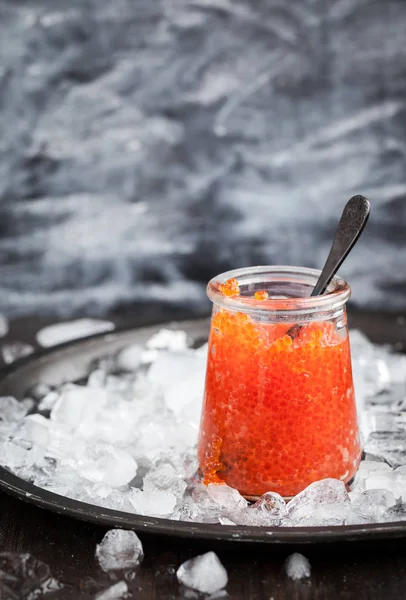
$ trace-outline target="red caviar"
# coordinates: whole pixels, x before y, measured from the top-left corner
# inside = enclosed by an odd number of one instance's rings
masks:
[[[269,295],[267,291],[265,290],[259,290],[255,292],[254,297],[257,300],[261,301],[269,299]]]
[[[348,333],[338,332],[334,323],[321,321],[305,324],[293,339],[286,333],[294,323],[256,323],[248,314],[215,309],[212,320],[204,402],[198,448],[199,460],[205,483],[224,482],[248,496],[257,496],[271,490],[286,496],[295,495],[312,482],[329,477],[348,482],[356,472],[361,453],[354,396]]]
[[[224,284],[220,284],[219,287],[219,291],[225,296],[231,297],[240,295],[240,289],[238,281],[236,278],[229,278]]]

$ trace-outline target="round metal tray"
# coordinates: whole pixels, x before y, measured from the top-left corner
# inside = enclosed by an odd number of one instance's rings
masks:
[[[105,526],[129,528],[137,531],[188,538],[197,538],[249,543],[294,544],[328,543],[342,541],[360,541],[406,537],[406,523],[393,523],[362,525],[319,527],[272,528],[245,526],[231,526],[173,521],[168,519],[146,517],[95,506],[67,498],[42,489],[16,476],[0,466],[0,489],[24,501],[60,514]],[[133,342],[143,343],[162,326],[154,326],[99,335],[72,343],[64,344],[21,361],[8,369],[0,381],[0,396],[12,395],[20,399],[37,383],[43,382],[53,386],[58,386],[67,381],[78,381],[87,376],[95,360],[108,354],[113,353]],[[208,320],[197,320],[166,324],[165,327],[185,330],[192,340],[203,341],[208,335]]]

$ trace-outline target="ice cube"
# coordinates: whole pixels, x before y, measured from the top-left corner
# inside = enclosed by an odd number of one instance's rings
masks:
[[[294,553],[288,557],[285,564],[285,569],[288,577],[296,581],[303,579],[310,578],[311,572],[311,566],[309,560],[303,555],[299,553]]]
[[[254,526],[274,526],[279,525],[282,519],[285,518],[287,512],[286,503],[282,497],[278,494],[273,492],[267,492],[256,502],[233,517],[238,524]]]
[[[33,401],[28,399],[23,401],[19,401],[15,398],[11,396],[2,396],[0,399],[0,421],[9,423],[13,422],[17,422],[23,418],[27,413],[34,405]]]
[[[149,461],[153,460],[162,453],[167,446],[167,427],[161,422],[158,420],[155,422],[150,422],[147,424],[142,421],[140,423],[140,428],[138,432],[138,438],[135,440],[133,453],[138,457],[147,459]]]
[[[113,488],[117,488],[127,484],[136,476],[137,464],[133,457],[127,452],[110,444],[103,442],[88,442],[66,435],[64,431],[59,431],[52,427],[50,431],[50,441],[44,453],[47,457],[57,460],[60,467],[67,470],[72,469],[80,478],[97,483],[103,483]]]
[[[126,489],[113,489],[103,484],[91,484],[82,486],[79,494],[75,488],[70,495],[81,501],[114,510],[129,513],[134,513],[133,508],[129,500],[130,491]]]
[[[136,344],[132,344],[119,352],[116,358],[116,368],[121,371],[132,372],[136,370],[140,366],[143,361],[143,354],[144,350],[140,345]]]
[[[199,512],[202,516],[204,515],[214,522],[218,522],[218,517],[224,512],[219,504],[212,499],[208,492],[208,487],[198,481],[196,481],[191,490],[191,497],[197,508]]]
[[[62,490],[62,494],[70,498],[91,504],[112,508],[126,512],[131,512],[131,506],[127,498],[129,491],[127,487],[120,489],[113,488],[103,481],[94,481],[83,476],[78,469],[72,466],[73,461],[69,460],[61,461],[50,462],[46,468],[41,470],[35,474],[34,483],[46,489],[55,490]]]
[[[95,483],[80,476],[76,470],[67,468],[66,465],[57,465],[55,472],[47,479],[43,476],[40,487],[44,487],[53,491],[53,483],[57,483],[60,490],[67,489],[62,495],[94,505],[129,513],[134,512],[128,498],[130,491],[127,487],[115,489],[104,483]],[[62,493],[57,490],[56,493]],[[41,475],[36,478],[39,479]]]
[[[144,478],[143,483],[143,488],[145,492],[166,491],[171,492],[178,498],[182,497],[187,487],[186,482],[180,477],[178,475],[174,467],[169,463],[162,463],[150,469]]]
[[[397,500],[401,500],[406,501],[406,471],[402,466],[392,472],[389,466],[389,470],[379,471],[373,474],[365,480],[365,490],[380,489],[385,489],[392,492]]]
[[[53,578],[49,566],[27,553],[17,554],[19,553],[4,552],[0,554],[0,597],[9,600],[19,599],[21,598],[33,600],[42,597],[47,594],[61,589],[63,585]]]
[[[159,350],[151,349],[146,349],[143,351],[142,358],[142,364],[145,365],[150,365],[156,360],[160,353],[160,351]]]
[[[190,522],[201,522],[201,513],[198,507],[191,497],[189,496],[183,499],[181,503],[178,504],[174,512],[170,515],[170,519],[175,520]],[[216,522],[214,519],[212,522]]]
[[[357,357],[362,356],[370,356],[374,354],[375,348],[374,344],[370,341],[368,337],[358,329],[350,329],[349,335],[352,353],[356,355]]]
[[[167,447],[176,448],[176,452],[182,453],[196,446],[198,439],[198,427],[195,423],[187,421],[187,423],[180,418],[173,422],[172,427],[168,427],[167,433],[168,437],[167,442]]]
[[[144,556],[142,544],[135,532],[127,530],[117,529],[112,529],[107,532],[100,543],[96,548],[96,556],[103,571],[107,572],[121,570],[128,570],[133,569],[140,564]]]
[[[82,477],[98,483],[104,483],[113,488],[117,488],[127,484],[135,477],[137,470],[137,464],[133,457],[128,453],[107,443],[89,443],[84,446],[77,446],[74,458],[74,467]]]
[[[405,431],[405,416],[401,410],[391,410],[392,406],[386,405],[378,409],[375,407],[368,411],[368,419],[370,424],[370,428],[368,435],[374,432],[378,431],[398,433],[401,430]]]
[[[41,401],[47,394],[51,392],[51,387],[47,384],[43,382],[39,382],[36,384],[30,389],[29,394],[30,397],[37,401]]]
[[[389,372],[389,376],[391,385],[400,386],[402,391],[405,392],[406,374],[406,357],[404,353],[394,352],[391,348],[387,350],[384,350],[385,354],[384,358],[387,368]]]
[[[206,594],[213,594],[224,588],[228,582],[227,572],[214,552],[208,552],[189,560],[182,564],[177,571],[177,575],[178,581],[187,587]]]
[[[311,526],[315,527],[328,526],[336,526],[345,524],[350,516],[351,512],[351,507],[349,503],[339,503],[335,504],[330,504],[314,506],[312,510],[308,510],[306,513],[302,512],[293,512],[289,518],[289,525],[294,526]]]
[[[25,417],[21,422],[13,435],[13,439],[20,439],[28,441],[42,448],[47,447],[50,439],[50,421],[41,415],[37,414],[33,414]]]
[[[146,415],[141,419],[137,425],[137,429],[133,436],[133,451],[135,456],[145,458],[145,462],[148,463],[155,461],[165,455],[171,462],[173,456],[180,456],[185,452],[189,450],[197,444],[198,429],[190,423],[186,423],[181,420],[177,420],[172,416],[161,410],[161,411],[153,415]]]
[[[99,368],[94,370],[89,374],[87,382],[87,386],[95,388],[101,388],[105,387],[107,376],[107,371],[103,369]]]
[[[160,350],[181,351],[187,349],[187,336],[186,331],[165,329],[161,329],[161,330],[152,336],[147,342],[147,348]]]
[[[81,458],[85,453],[85,441],[73,437],[71,432],[62,425],[50,421],[49,432],[49,440],[46,449],[46,455],[51,459],[62,461],[66,464],[68,460],[72,463],[76,461],[76,457]]]
[[[167,407],[177,415],[182,417],[183,420],[187,420],[198,426],[200,421],[204,393],[205,377],[203,368],[201,372],[186,376],[183,381],[168,386],[164,392],[164,400]]]
[[[248,504],[247,500],[245,500],[237,490],[224,484],[209,484],[207,487],[208,494],[213,501],[228,512],[234,512],[246,508]]]
[[[402,493],[398,484],[397,477],[394,472],[389,472],[385,474],[380,474],[372,475],[366,479],[365,484],[365,490],[376,490],[383,489],[391,491],[398,500],[401,497]]]
[[[286,503],[284,499],[278,494],[274,492],[267,492],[260,497],[252,506],[252,510],[256,511],[260,511],[267,514],[272,517],[279,518],[284,517],[286,513]]]
[[[370,396],[374,396],[379,394],[384,391],[388,390],[390,387],[390,375],[388,367],[385,361],[379,357],[375,357],[375,361],[371,364],[365,365],[364,370],[364,377],[367,394]]]
[[[19,341],[15,340],[17,341],[10,342],[1,346],[1,352],[2,358],[5,364],[10,364],[22,358],[26,357],[30,355],[34,352],[34,347],[30,344]]]
[[[4,315],[0,315],[0,337],[2,337],[6,336],[9,330],[9,325],[7,320],[5,316]]]
[[[138,489],[133,489],[129,499],[137,514],[149,516],[154,516],[161,517],[170,515],[174,510],[177,502],[177,498],[172,492],[162,491],[142,491]]]
[[[195,351],[187,350],[188,351],[171,352],[167,351],[161,352],[155,361],[151,365],[148,372],[148,381],[153,384],[163,389],[167,389],[172,386],[182,383],[185,379],[185,377],[190,378],[196,374],[204,377],[205,363],[201,358],[197,357]]]
[[[379,521],[387,510],[396,504],[396,500],[394,494],[388,490],[380,489],[375,489],[371,490],[368,490],[355,495],[352,499],[352,508],[353,512],[363,517],[368,519],[372,522]]]
[[[51,420],[63,424],[68,427],[73,431],[85,423],[92,423],[108,401],[108,396],[105,390],[83,386],[72,385],[64,391],[51,410]]]
[[[89,440],[98,440],[122,446],[126,444],[134,445],[138,435],[142,436],[144,432],[140,420],[144,413],[147,422],[154,421],[155,415],[153,413],[149,415],[142,403],[137,400],[133,402],[129,402],[120,397],[106,391],[92,388],[93,392],[101,392],[100,399],[100,403],[97,402],[97,396],[94,397],[94,406],[89,405],[87,414],[85,413],[79,423],[74,429],[70,428],[76,435]],[[104,403],[103,394],[106,394],[107,403]]]
[[[51,411],[54,406],[58,400],[60,396],[58,392],[54,391],[49,391],[42,399],[39,403],[38,406],[38,410],[43,411]]]
[[[378,431],[370,434],[364,446],[364,450],[367,454],[378,457],[380,459],[386,462],[393,467],[396,467],[406,463],[406,437],[404,431]]]
[[[196,475],[199,468],[199,462],[197,457],[195,451],[191,452],[186,452],[182,453],[179,457],[179,469],[182,474],[187,480],[194,479]]]
[[[127,597],[128,590],[128,586],[124,581],[120,581],[107,589],[99,593],[95,596],[95,600],[119,600]]]
[[[224,525],[235,526],[236,524],[235,522],[230,519],[229,519],[226,517],[220,516],[219,519],[220,524]]]
[[[387,463],[365,460],[360,462],[360,464],[351,487],[352,490],[356,489],[365,490],[366,487],[365,483],[367,479],[374,475],[379,475],[386,474],[392,472],[391,468]]]
[[[370,518],[361,516],[360,514],[356,513],[351,510],[345,522],[345,525],[359,525],[370,524],[371,522]]]
[[[40,469],[38,469],[33,473],[32,480],[34,484],[45,489],[64,496],[72,497],[79,499],[80,494],[84,484],[88,482],[79,476],[75,470],[66,465],[62,465],[56,461],[49,461]]]
[[[385,362],[377,349],[368,339],[364,334],[357,330],[350,330],[350,341],[352,353],[353,373],[355,386],[356,396],[364,396],[371,397],[389,388],[390,383],[390,376],[388,368]]]
[[[399,504],[389,507],[383,515],[381,521],[390,522],[402,521],[406,521],[406,504],[402,503],[403,504]]]
[[[34,465],[42,465],[44,461],[44,452],[37,446],[32,447],[32,445],[28,443],[23,443],[19,440],[7,440],[0,443],[0,464],[17,473],[21,469],[29,470]]]
[[[310,485],[291,500],[287,505],[287,511],[289,518],[294,519],[310,518],[316,509],[322,506],[337,504],[349,504],[350,500],[344,483],[335,479],[328,478],[323,480],[315,482]]]
[[[100,333],[112,331],[116,328],[113,322],[103,320],[87,318],[60,323],[48,326],[38,331],[36,338],[38,343],[43,347],[49,347],[69,341],[86,337]]]
[[[105,389],[113,393],[129,400],[133,400],[137,398],[137,394],[138,390],[143,382],[139,379],[134,379],[132,376],[120,374],[121,375],[116,375],[108,374],[104,385]]]

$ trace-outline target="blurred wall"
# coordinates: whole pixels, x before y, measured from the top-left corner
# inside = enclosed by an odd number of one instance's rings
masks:
[[[369,196],[374,212],[366,233],[341,272],[352,284],[354,301],[362,307],[406,307],[406,47],[405,40],[406,2],[399,0],[105,0],[1,1],[0,13],[0,311],[10,314],[101,314],[106,310],[172,310],[187,306],[196,313],[207,309],[204,284],[208,278],[226,269],[253,264],[276,263],[321,266],[328,251],[331,236],[344,203],[354,192]]]

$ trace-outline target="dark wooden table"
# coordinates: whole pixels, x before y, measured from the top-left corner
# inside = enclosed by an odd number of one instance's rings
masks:
[[[133,581],[129,583],[133,598],[140,600],[162,599],[166,600],[190,597],[178,584],[174,572],[181,563],[197,554],[211,550],[215,550],[229,573],[227,590],[229,598],[255,600],[311,600],[353,599],[360,600],[400,600],[406,597],[406,540],[391,542],[375,542],[367,544],[328,544],[302,547],[249,546],[236,543],[218,544],[142,535],[145,558]],[[0,548],[2,552],[28,552],[49,565],[54,576],[66,585],[62,591],[44,597],[70,600],[94,598],[95,592],[110,585],[110,580],[99,568],[94,556],[96,544],[102,539],[105,529],[49,513],[0,493]],[[368,313],[354,313],[351,318],[352,324],[366,330],[375,341],[397,343],[399,348],[406,343],[406,325],[397,316]],[[283,567],[286,556],[295,551],[300,551],[308,557],[312,566],[311,581],[295,582],[287,578]],[[8,339],[32,341],[36,330],[45,322],[38,319],[26,319],[13,323]],[[118,326],[134,325],[134,320],[117,318]]]

